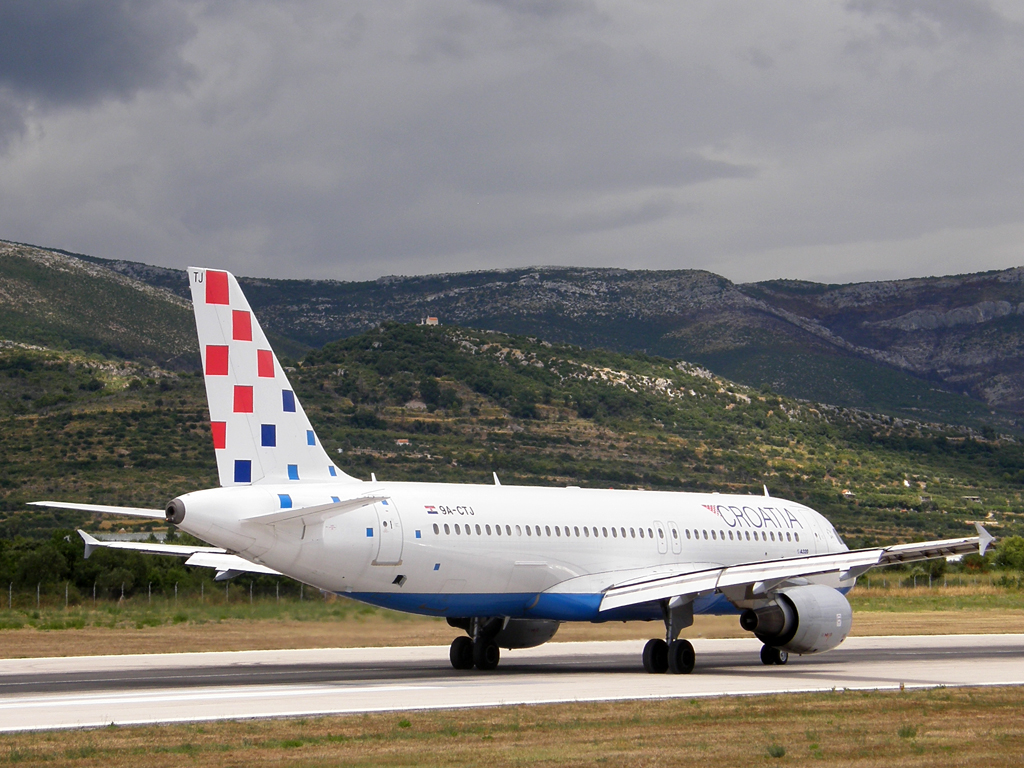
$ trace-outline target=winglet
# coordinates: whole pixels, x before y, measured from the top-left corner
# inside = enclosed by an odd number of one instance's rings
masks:
[[[100,542],[91,535],[80,529],[77,530],[77,531],[85,543],[84,559],[88,559],[97,547],[102,546]]]
[[[978,532],[979,538],[979,555],[984,556],[989,545],[996,539],[984,528],[980,522],[975,522],[975,526]]]

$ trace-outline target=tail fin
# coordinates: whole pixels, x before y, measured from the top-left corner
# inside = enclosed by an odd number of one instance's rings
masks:
[[[203,365],[220,486],[303,481],[358,481],[337,469],[318,440],[298,400],[234,276],[226,271],[190,267],[188,271]]]

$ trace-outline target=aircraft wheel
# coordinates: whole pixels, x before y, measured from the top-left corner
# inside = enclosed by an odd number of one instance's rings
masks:
[[[766,645],[761,648],[760,656],[761,660],[764,665],[783,665],[787,663],[788,659],[788,652]]]
[[[691,673],[695,665],[695,652],[691,643],[686,640],[677,640],[668,645],[668,651],[667,658],[669,670],[674,674],[687,674]]]
[[[668,654],[668,647],[664,640],[658,639],[651,639],[646,644],[642,655],[644,669],[649,673],[657,674],[665,673],[668,669],[669,665]]]
[[[453,668],[459,670],[472,669],[474,665],[474,650],[472,640],[466,636],[460,636],[453,641],[450,648],[450,660]]]
[[[500,658],[500,651],[497,645],[493,641],[488,640],[477,642],[472,644],[472,651],[473,661],[477,669],[484,671],[494,670],[498,665]]]

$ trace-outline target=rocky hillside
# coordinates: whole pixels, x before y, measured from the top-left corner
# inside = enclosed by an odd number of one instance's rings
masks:
[[[0,339],[55,348],[75,349],[153,361],[170,368],[186,369],[197,366],[198,352],[190,303],[173,293],[65,254],[0,241]]]
[[[311,348],[370,329],[385,321],[416,322],[427,316],[439,317],[441,323],[522,333],[553,341],[624,351],[636,350],[696,362],[739,382],[818,402],[865,408],[928,420],[1010,427],[1024,411],[1024,294],[1020,269],[972,275],[841,285],[789,281],[737,284],[704,270],[648,271],[553,267],[409,277],[388,277],[361,283],[243,278],[241,282],[266,329]],[[185,272],[131,262],[79,257],[89,263],[161,291],[188,297]],[[287,347],[285,354],[296,354],[302,347]]]

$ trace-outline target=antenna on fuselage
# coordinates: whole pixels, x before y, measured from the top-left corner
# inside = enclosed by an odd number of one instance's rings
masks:
[[[770,497],[769,491],[768,490],[766,484],[763,484],[763,489],[765,498],[766,497]]]
[[[496,472],[492,472],[494,483],[496,486],[500,486],[501,484]]]
[[[376,483],[377,481],[375,474],[371,472],[371,482]]]

